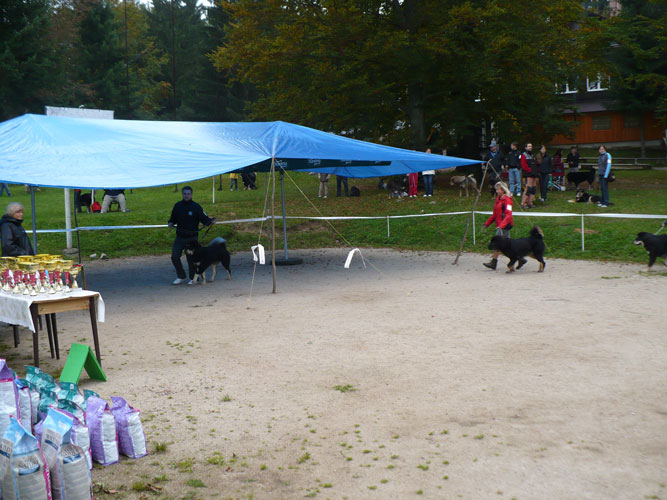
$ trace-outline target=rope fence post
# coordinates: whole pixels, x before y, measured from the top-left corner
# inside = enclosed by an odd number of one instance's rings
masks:
[[[387,226],[387,238],[390,238],[390,230],[389,219],[389,215],[386,216]]]
[[[472,214],[472,219],[473,237],[473,245],[476,246],[476,235],[475,216],[475,212],[473,209]]]
[[[585,251],[585,237],[584,218],[584,214],[581,214],[581,248],[582,252]]]

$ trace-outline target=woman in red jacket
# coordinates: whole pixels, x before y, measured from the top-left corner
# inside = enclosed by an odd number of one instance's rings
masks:
[[[513,218],[512,214],[513,200],[509,189],[504,182],[498,182],[494,185],[497,195],[492,215],[487,220],[484,224],[483,229],[488,227],[495,222],[496,226],[496,234],[503,237],[510,238],[510,231],[513,226]],[[495,270],[497,265],[497,260],[500,252],[495,250],[491,261],[487,263],[482,263],[486,267]]]

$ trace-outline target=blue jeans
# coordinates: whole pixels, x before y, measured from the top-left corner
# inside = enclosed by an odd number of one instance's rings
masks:
[[[518,168],[509,168],[509,186],[510,192],[514,195],[521,195],[521,170]]]
[[[433,193],[433,181],[434,175],[430,174],[425,174],[427,175],[423,175],[423,179],[424,185],[425,195],[432,195]]]
[[[608,179],[603,177],[598,178],[599,182],[601,191],[601,196],[602,200],[601,203],[605,205],[609,205]]]
[[[2,195],[3,191],[6,191],[8,196],[12,197],[11,196],[11,192],[10,191],[7,183],[0,183],[0,196]]]

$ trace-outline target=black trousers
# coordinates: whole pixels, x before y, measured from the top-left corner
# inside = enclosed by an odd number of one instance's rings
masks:
[[[341,196],[341,188],[344,187],[344,192],[345,196],[349,196],[348,185],[348,181],[347,177],[341,176],[337,176],[337,192],[336,196]]]
[[[195,242],[199,239],[195,236],[186,238],[180,237],[176,237],[172,248],[171,261],[177,273],[178,278],[182,279],[187,278],[181,261],[181,256],[189,242]],[[191,257],[186,254],[186,258],[188,265],[189,279],[193,279],[196,269]]]
[[[546,173],[539,173],[540,191],[542,200],[546,200],[547,198],[549,176],[552,174]]]

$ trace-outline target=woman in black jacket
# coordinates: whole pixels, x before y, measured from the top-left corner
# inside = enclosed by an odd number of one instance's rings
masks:
[[[35,255],[28,236],[25,230],[22,226],[24,208],[22,204],[17,202],[13,202],[8,205],[5,213],[0,220],[0,229],[2,252],[2,256],[9,256],[14,257],[22,255]]]
[[[547,198],[549,179],[553,169],[553,165],[551,157],[548,154],[546,146],[542,145],[536,159],[536,163],[538,170],[541,196],[539,201],[545,202]]]

